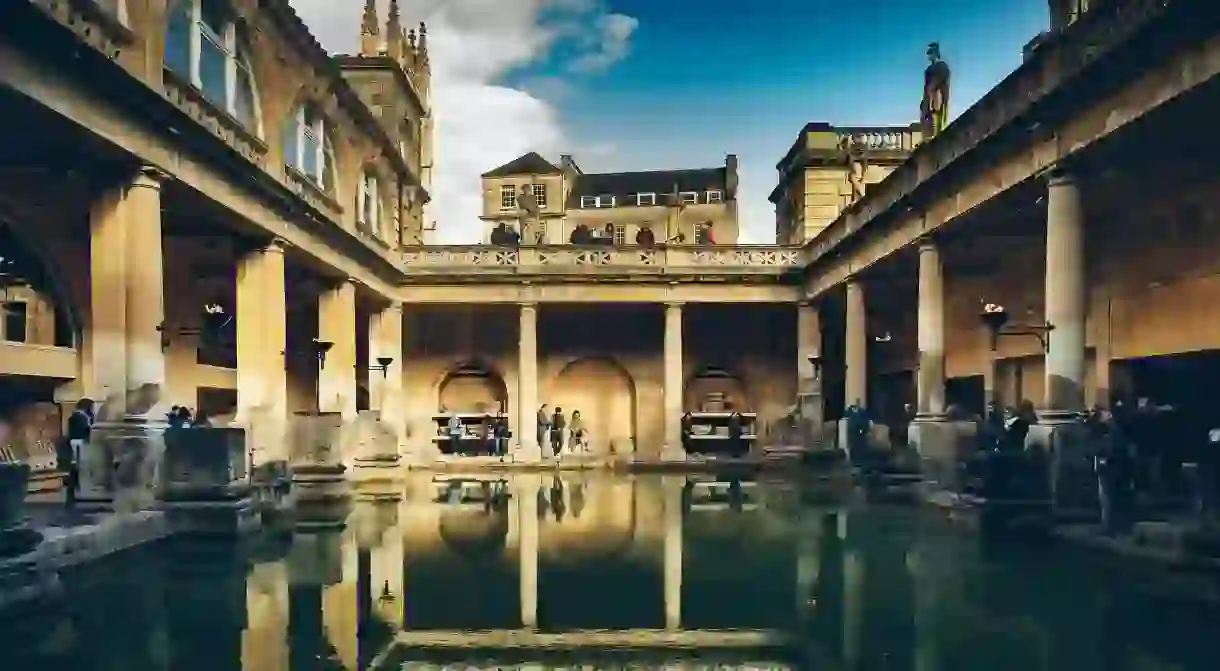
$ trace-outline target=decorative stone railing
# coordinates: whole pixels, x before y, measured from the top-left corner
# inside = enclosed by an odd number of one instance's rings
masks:
[[[908,159],[881,182],[870,186],[866,195],[848,207],[834,222],[808,243],[810,261],[814,262],[828,254],[853,233],[879,216],[904,203],[913,202],[915,193],[933,177],[1018,118],[1023,117],[1104,55],[1112,51],[1138,31],[1170,10],[1194,4],[1198,0],[1116,0],[1087,13],[1070,26],[1047,37],[1020,66],[947,127],[941,134],[917,147]]]
[[[920,142],[922,135],[917,127],[836,127],[840,140],[840,146],[844,149],[861,151],[872,154],[879,154],[889,153],[903,155],[911,153]]]
[[[751,245],[664,246],[649,247],[629,246],[592,246],[558,245],[507,247],[487,245],[406,246],[402,251],[402,264],[408,275],[518,274],[523,275],[580,274],[766,274],[777,275],[797,270],[804,265],[802,252],[799,246]]]

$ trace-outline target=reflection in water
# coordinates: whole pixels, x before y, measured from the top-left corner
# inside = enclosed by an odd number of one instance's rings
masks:
[[[447,663],[478,668],[544,668],[628,665],[644,668],[709,665],[781,669],[781,662],[824,668],[938,671],[1010,669],[1026,671],[1220,668],[1217,649],[1209,644],[1218,610],[1183,597],[1204,591],[1187,578],[1153,579],[1097,564],[1058,548],[983,547],[975,537],[902,509],[856,509],[803,503],[813,485],[790,482],[759,483],[694,476],[616,477],[587,474],[533,474],[502,478],[412,477],[400,501],[356,501],[343,530],[307,530],[234,542],[173,540],[66,573],[60,600],[6,615],[0,626],[0,667],[187,671],[362,671],[367,668],[436,668]],[[679,636],[714,629],[788,632],[797,645],[783,650],[742,647],[677,657],[609,649],[540,654],[504,651],[479,638],[472,649],[435,648],[465,631],[523,629],[554,637],[585,629],[673,630]]]

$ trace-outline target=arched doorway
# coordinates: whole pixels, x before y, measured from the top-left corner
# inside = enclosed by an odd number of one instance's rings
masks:
[[[488,366],[477,362],[468,362],[455,367],[445,374],[438,387],[438,412],[446,412],[482,414],[507,411],[508,399],[507,387],[501,375]]]
[[[629,374],[615,361],[603,358],[585,358],[571,362],[557,375],[549,402],[553,406],[562,408],[566,417],[570,418],[573,411],[579,411],[585,428],[589,435],[589,449],[593,454],[624,453],[633,451],[636,428],[634,383]]]
[[[732,410],[745,412],[753,410],[746,388],[740,379],[724,368],[713,366],[707,366],[697,371],[688,381],[685,387],[684,402],[684,412],[722,412]]]

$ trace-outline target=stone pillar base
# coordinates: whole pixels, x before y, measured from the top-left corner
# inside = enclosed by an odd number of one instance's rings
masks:
[[[926,496],[940,496],[946,493],[957,495],[965,492],[965,481],[964,463],[969,456],[977,452],[977,426],[974,422],[949,421],[929,417],[913,420],[908,427],[908,442],[918,455],[923,484],[921,488]]]
[[[125,514],[155,507],[157,483],[155,479],[165,451],[164,434],[168,426],[165,422],[141,417],[128,417],[117,421],[98,422],[94,425],[89,443],[82,448],[80,458],[80,492],[77,498],[78,507],[87,510],[112,510]]]
[[[822,395],[818,393],[803,393],[798,396],[797,404],[800,433],[805,449],[810,450],[821,450],[826,449],[827,443],[824,439],[825,427]],[[832,442],[829,449],[835,449]]]
[[[350,494],[345,474],[347,469],[341,462],[342,417],[339,412],[324,413],[297,413],[294,419],[291,470],[291,491],[288,498],[298,525],[341,526],[346,516]]]
[[[1100,512],[1097,479],[1086,428],[1083,423],[1073,415],[1060,417],[1052,415],[1041,418],[1040,423],[1031,427],[1026,440],[1026,449],[1043,456],[1047,473],[1047,486],[1049,491],[1054,515],[1062,519],[1096,519]]]

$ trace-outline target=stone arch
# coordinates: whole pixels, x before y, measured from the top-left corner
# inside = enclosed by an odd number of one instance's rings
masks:
[[[687,379],[684,385],[683,404],[684,411],[690,412],[709,411],[719,411],[719,409],[732,409],[740,411],[754,411],[748,389],[742,378],[727,368],[714,365],[707,365],[696,369]]]
[[[7,297],[11,287],[28,286],[35,295],[45,298],[54,312],[53,338],[41,343],[75,348],[80,342],[84,322],[79,308],[73,299],[70,285],[61,273],[62,266],[53,262],[53,256],[37,242],[36,237],[22,234],[9,220],[0,215],[0,292]]]
[[[556,375],[551,388],[551,398],[547,399],[549,406],[562,408],[569,422],[573,411],[579,410],[585,427],[589,433],[589,448],[592,453],[607,454],[613,450],[619,453],[628,453],[633,451],[637,428],[636,406],[636,390],[633,378],[618,361],[609,357],[596,356],[575,358],[567,362]]]
[[[507,386],[503,374],[487,362],[477,359],[466,359],[447,367],[434,386],[438,413],[448,411],[478,413],[496,412],[502,409],[508,411],[508,395]]]

